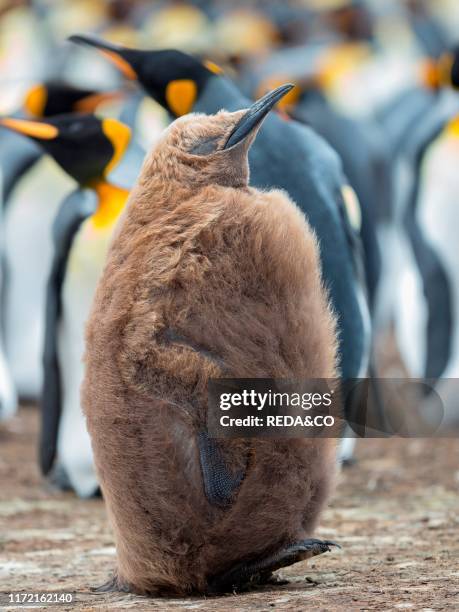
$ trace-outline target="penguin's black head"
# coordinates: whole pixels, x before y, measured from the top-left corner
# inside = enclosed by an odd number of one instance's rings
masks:
[[[91,89],[79,88],[60,81],[48,81],[31,87],[26,94],[23,105],[25,110],[30,115],[37,118],[48,117],[75,112],[82,112],[93,113],[99,104],[118,99],[123,96],[123,92],[105,91],[98,91]]]
[[[456,89],[459,89],[459,46],[457,46],[452,50],[451,57],[451,67],[450,71],[451,81],[452,86]]]
[[[137,80],[149,95],[153,98],[174,116],[179,117],[192,111],[194,104],[208,80],[222,73],[220,68],[211,62],[202,62],[187,54],[177,50],[141,50],[122,47],[91,36],[81,35],[72,35],[69,40],[97,48],[128,78]]]
[[[128,127],[114,119],[100,119],[91,114],[73,114],[59,116],[43,121],[35,121],[12,118],[6,118],[0,119],[0,125],[31,138],[41,146],[62,168],[67,173],[81,185],[87,185],[106,177],[122,157],[130,141],[131,133]]]

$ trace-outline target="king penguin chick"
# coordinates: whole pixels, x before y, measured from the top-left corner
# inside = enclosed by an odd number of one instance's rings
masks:
[[[12,131],[1,129],[0,150],[0,161],[4,174],[4,250],[3,261],[4,283],[2,299],[3,308],[2,312],[6,352],[19,395],[28,399],[36,399],[39,395],[42,382],[41,356],[43,349],[45,294],[46,283],[52,255],[51,225],[63,198],[75,188],[75,182],[67,175],[33,142]],[[120,95],[118,92],[97,92],[73,87],[60,82],[48,82],[31,87],[25,98],[22,113],[28,116],[40,118],[87,108],[91,113],[99,103]]]
[[[342,378],[357,378],[367,376],[371,333],[362,259],[357,256],[360,251],[359,238],[353,230],[346,209],[347,191],[341,165],[337,155],[313,130],[295,121],[287,121],[274,112],[267,119],[263,129],[249,154],[251,186],[262,189],[283,188],[300,207],[318,237],[324,281],[329,288],[332,305],[338,316],[339,336],[339,367]],[[176,50],[143,50],[124,48],[90,36],[74,35],[69,40],[98,48],[126,74],[136,77],[147,93],[168,110],[172,116],[178,117],[192,111],[213,114],[223,108],[229,111],[235,111],[251,103],[217,66],[210,62],[202,62],[191,56]]]
[[[173,122],[147,159],[118,226],[98,288],[87,329],[86,364],[82,397],[100,482],[114,530],[118,555],[116,577],[101,589],[149,593],[227,592],[267,578],[272,571],[329,550],[330,543],[310,538],[329,492],[335,469],[335,442],[331,439],[254,439],[218,441],[209,437],[206,426],[207,384],[211,377],[329,378],[335,376],[337,339],[334,318],[322,283],[317,239],[301,212],[282,190],[259,191],[249,186],[248,150],[265,115],[292,86],[283,86],[266,95],[247,110],[208,116],[195,113]]]
[[[80,405],[80,388],[83,375],[84,329],[98,278],[102,271],[108,246],[114,226],[127,198],[129,185],[122,182],[119,169],[130,141],[130,129],[114,119],[99,119],[92,115],[77,115],[73,114],[38,122],[14,119],[2,119],[0,123],[34,139],[81,187],[69,195],[62,203],[53,227],[54,255],[47,289],[44,364],[44,381],[42,397],[42,426],[40,448],[40,460],[42,472],[49,475],[59,487],[70,486],[81,496],[86,497],[95,493],[99,486],[94,473],[90,443]],[[116,166],[117,182],[113,181]]]

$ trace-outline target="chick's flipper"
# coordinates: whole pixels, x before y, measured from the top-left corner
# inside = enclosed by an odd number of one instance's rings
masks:
[[[234,474],[229,470],[222,455],[218,441],[209,437],[206,431],[202,431],[198,437],[198,441],[201,467],[205,492],[207,498],[212,505],[223,507],[230,505],[240,486],[245,476],[245,470],[238,471]]]

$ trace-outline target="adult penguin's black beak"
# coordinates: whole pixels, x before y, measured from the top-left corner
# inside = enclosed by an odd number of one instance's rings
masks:
[[[77,34],[78,35],[71,35],[68,40],[75,43],[93,47],[97,49],[113,64],[120,70],[125,77],[131,80],[136,80],[138,77],[135,67],[135,50],[123,47],[98,38],[94,36]]]
[[[281,86],[269,92],[253,104],[246,112],[235,126],[223,148],[227,149],[241,142],[257,129],[270,111],[276,104],[280,100],[289,92],[291,91],[294,85],[289,83]]]

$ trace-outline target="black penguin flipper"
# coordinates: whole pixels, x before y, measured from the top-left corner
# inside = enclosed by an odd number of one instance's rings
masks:
[[[205,496],[210,504],[222,508],[229,507],[245,476],[248,459],[247,455],[244,469],[234,472],[229,469],[220,443],[217,439],[211,438],[206,430],[202,429],[197,435],[197,443]],[[204,360],[209,361],[218,366],[223,373],[225,367],[222,359],[203,346],[198,344],[172,328],[168,328],[163,331],[161,340],[167,345],[179,346],[201,356]],[[169,392],[172,385],[168,384]],[[177,388],[175,382],[173,388]]]
[[[88,217],[95,212],[97,203],[95,192],[78,189],[65,198],[54,221],[53,230],[54,255],[47,287],[46,302],[44,356],[43,354],[44,372],[44,378],[41,401],[40,467],[43,474],[48,475],[55,461],[58,431],[61,409],[61,389],[57,348],[57,329],[61,311],[61,291],[64,279],[68,257],[74,237],[81,223]]]
[[[198,443],[205,494],[209,502],[213,505],[221,507],[228,507],[231,503],[245,476],[245,471],[239,471],[234,474],[228,469],[217,440],[209,437],[207,432],[203,431],[198,434]]]
[[[452,289],[446,272],[439,257],[424,237],[421,229],[414,218],[407,218],[406,223],[414,255],[420,271],[423,284],[423,290],[428,308],[428,316],[426,334],[426,341],[427,345],[424,377],[437,381],[445,371],[451,356],[453,331],[454,326]]]

